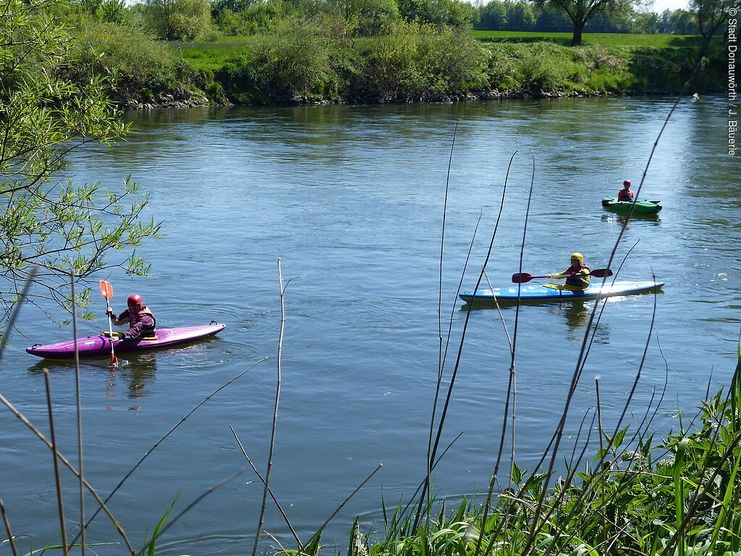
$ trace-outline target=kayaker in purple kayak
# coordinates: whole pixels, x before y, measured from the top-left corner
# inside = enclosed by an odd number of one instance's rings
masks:
[[[580,252],[575,252],[570,255],[571,265],[567,269],[560,273],[545,274],[546,277],[559,279],[566,278],[566,284],[574,288],[585,289],[589,286],[591,275],[590,267],[584,263],[584,257]]]
[[[148,307],[144,305],[142,298],[139,294],[131,294],[127,300],[128,308],[118,316],[114,314],[113,310],[109,307],[106,312],[110,317],[114,325],[118,326],[127,324],[131,327],[120,335],[121,339],[130,339],[145,338],[153,336],[156,328],[156,319],[153,313]]]

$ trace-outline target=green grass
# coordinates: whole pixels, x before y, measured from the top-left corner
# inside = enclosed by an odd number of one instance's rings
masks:
[[[225,62],[236,55],[239,50],[247,46],[255,40],[255,36],[229,36],[213,42],[198,41],[183,43],[184,42],[171,43],[171,47],[176,51],[180,53],[183,57],[194,70],[216,70],[223,66]]]
[[[688,35],[652,34],[589,33],[583,33],[583,45],[646,47],[664,48],[695,45],[700,43],[701,37]],[[537,32],[497,31],[476,30],[471,32],[474,38],[483,42],[531,42],[546,41],[568,46],[571,42],[572,34],[564,32],[555,32],[551,33]]]
[[[194,70],[216,70],[221,67],[240,50],[255,40],[255,36],[225,36],[214,42],[201,41],[172,43],[171,47],[182,55]],[[628,34],[606,33],[584,33],[583,38],[583,46],[598,45],[608,47],[644,47],[665,48],[698,45],[701,37],[663,34]],[[471,32],[472,37],[482,42],[495,43],[509,43],[550,42],[560,45],[569,46],[571,39],[571,33],[556,33],[476,30]]]

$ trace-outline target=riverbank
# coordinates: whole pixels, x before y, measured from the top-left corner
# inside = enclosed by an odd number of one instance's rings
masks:
[[[146,44],[144,36],[126,51],[126,41],[104,33],[97,34],[105,55],[97,61],[114,81],[110,92],[114,102],[124,109],[171,107],[184,108],[208,105],[240,105],[373,104],[600,96],[666,95],[680,93],[692,71],[699,52],[697,45],[665,47],[591,45],[571,48],[548,41],[525,43],[487,42],[478,40],[469,33],[414,24],[402,25],[392,34],[374,37],[349,38],[308,21],[292,28],[252,37],[243,46],[227,48],[206,44]],[[711,51],[702,73],[692,81],[686,93],[719,93],[723,81],[721,48]]]

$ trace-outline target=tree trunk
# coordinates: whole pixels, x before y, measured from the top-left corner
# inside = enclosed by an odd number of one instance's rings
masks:
[[[574,27],[572,39],[571,46],[580,46],[582,42],[582,34],[586,21],[580,20],[574,22]]]

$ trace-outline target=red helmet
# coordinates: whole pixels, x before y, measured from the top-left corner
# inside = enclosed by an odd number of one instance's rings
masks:
[[[127,300],[127,306],[131,309],[141,310],[144,306],[142,298],[139,294],[131,294]]]
[[[626,186],[630,186],[632,183],[630,179],[627,179],[623,181],[623,185]]]

